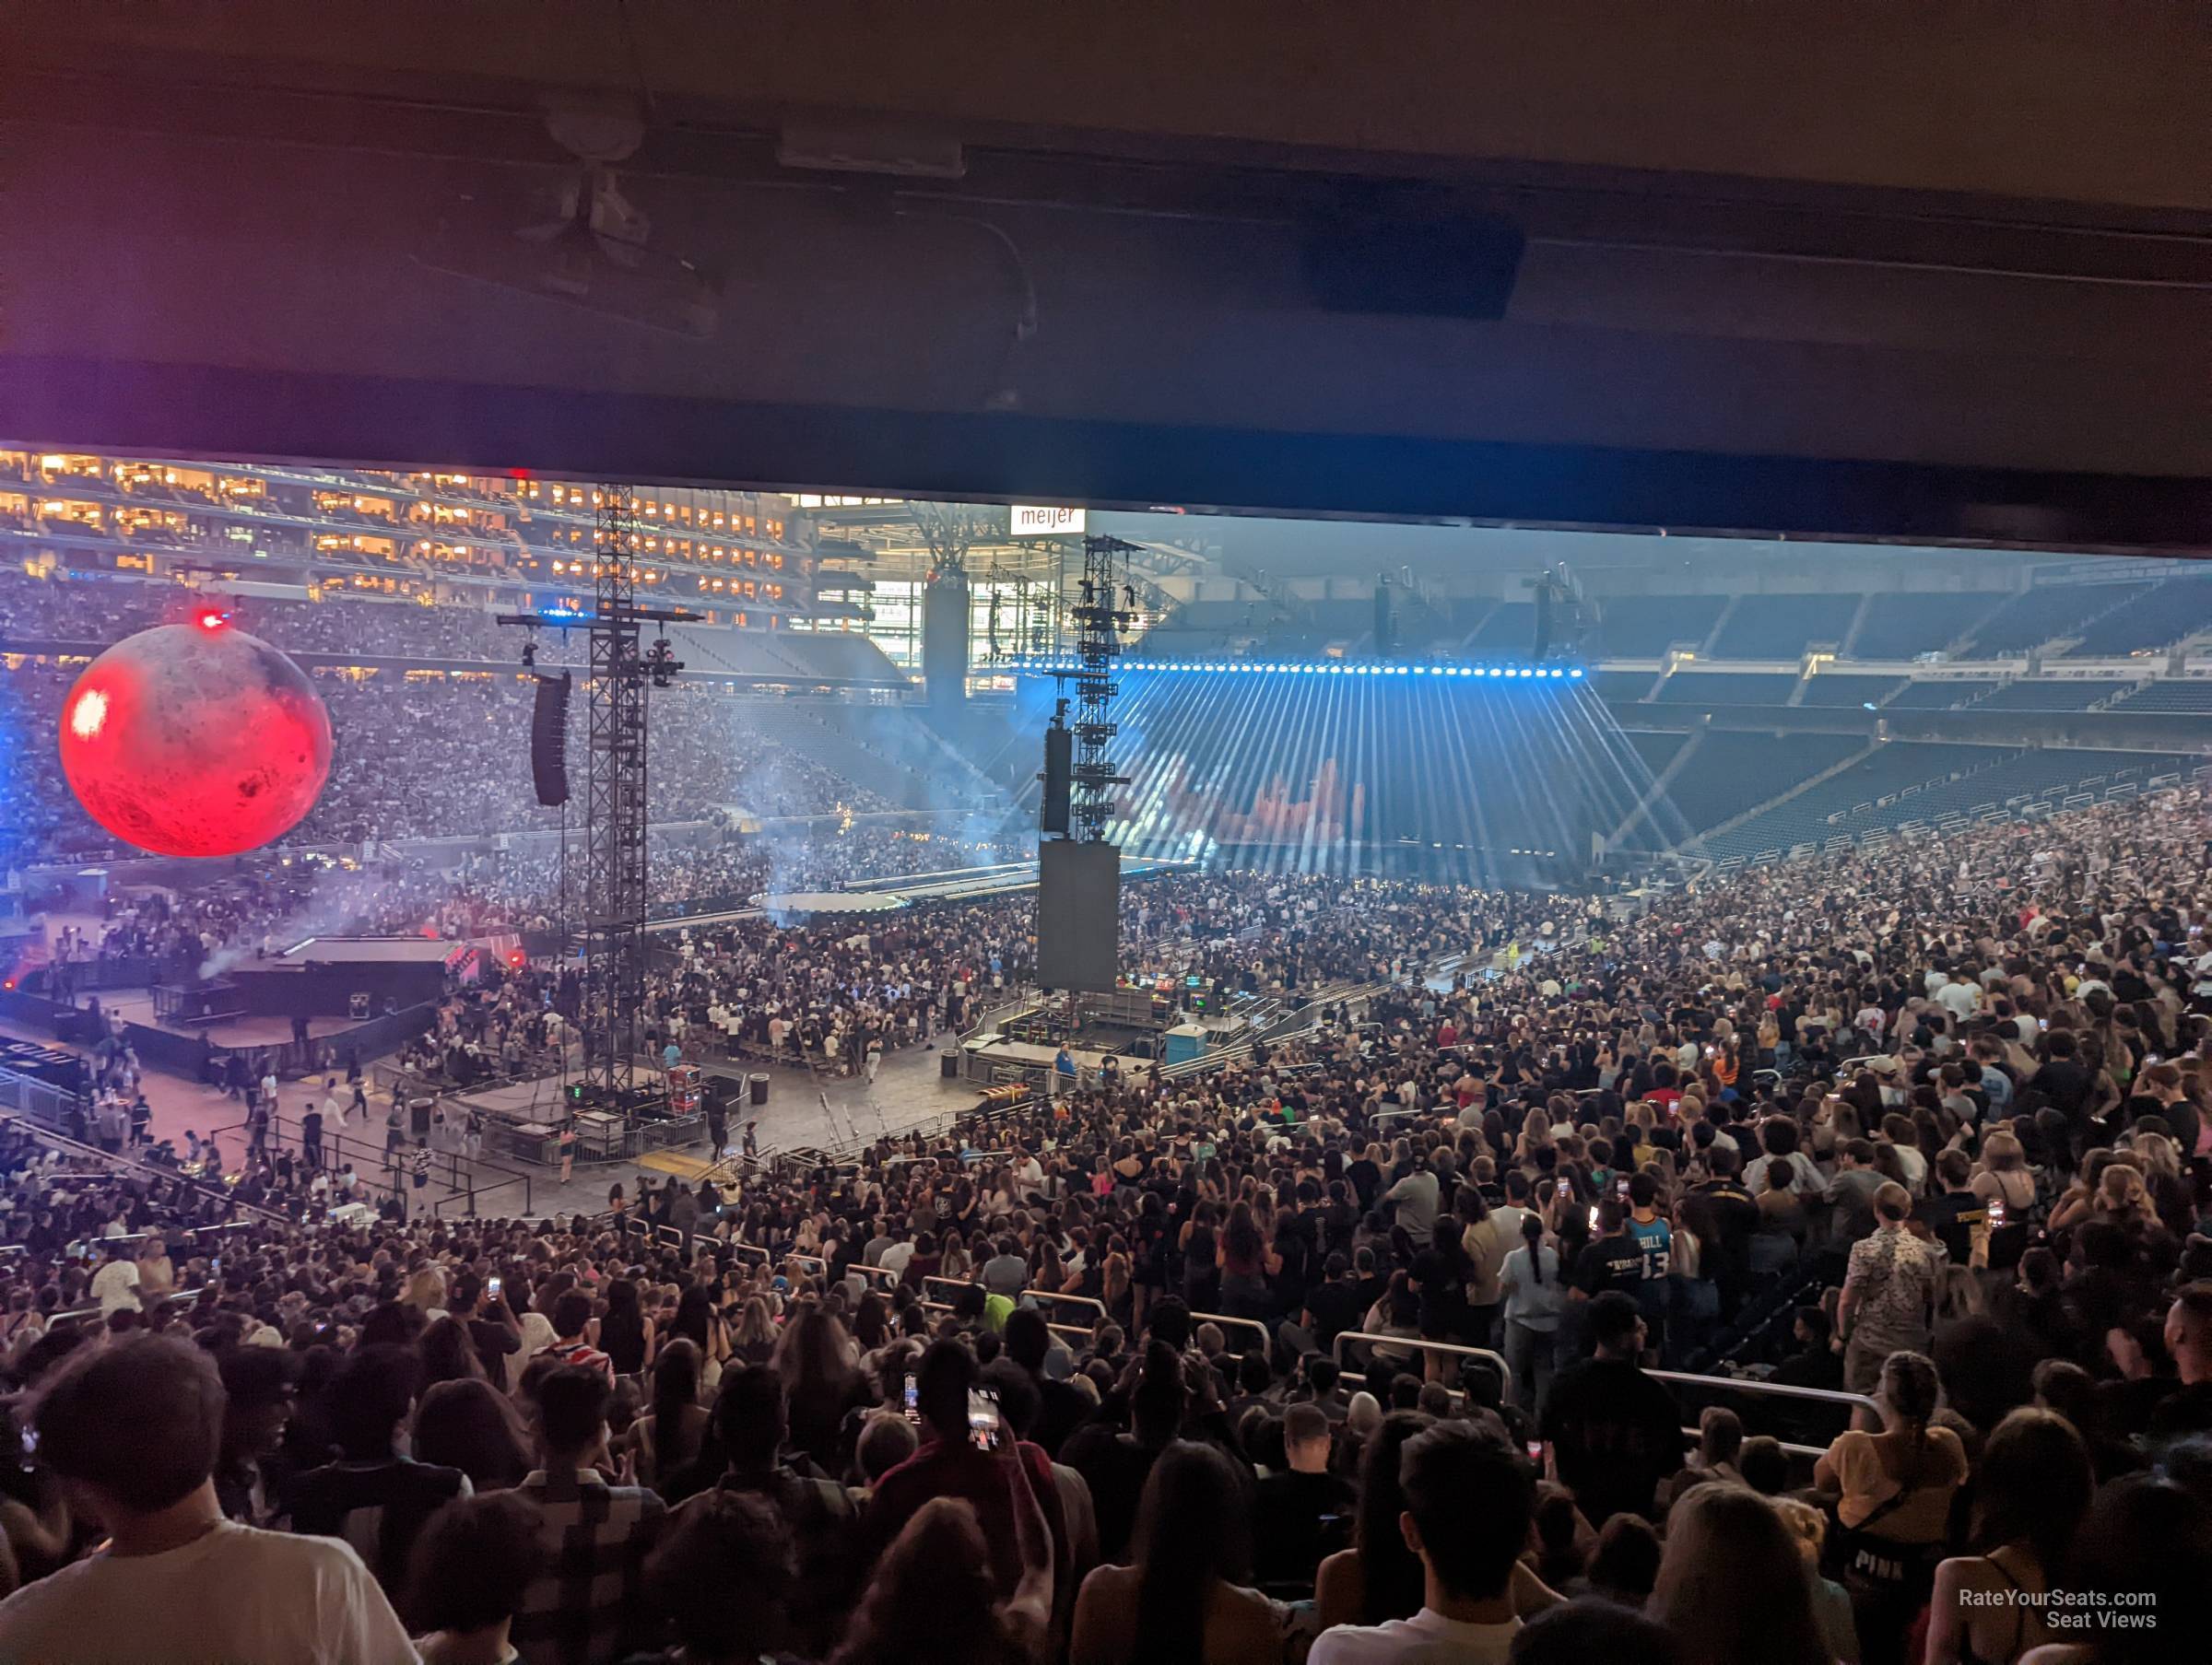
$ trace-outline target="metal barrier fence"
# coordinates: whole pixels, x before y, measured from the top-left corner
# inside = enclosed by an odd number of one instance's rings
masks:
[[[1500,1374],[1502,1396],[1508,1401],[1512,1399],[1513,1378],[1510,1366],[1501,1354],[1489,1349],[1379,1332],[1342,1331],[1335,1338],[1331,1354],[1339,1366],[1340,1378],[1364,1383],[1368,1378],[1367,1373],[1351,1371],[1344,1367],[1347,1344],[1359,1342],[1429,1354],[1481,1358],[1494,1365]]]
[[[1259,1350],[1272,1355],[1275,1338],[1272,1331],[1261,1321],[1213,1313],[1193,1311],[1190,1315],[1194,1328],[1198,1324],[1209,1322],[1221,1326],[1232,1326],[1255,1331],[1260,1338]]]
[[[1092,1339],[1092,1331],[1079,1326],[1065,1324],[1047,1320],[1048,1331],[1077,1338],[1087,1343]],[[955,1310],[949,1304],[924,1299],[916,1303],[924,1311],[951,1315]]]
[[[270,1225],[288,1225],[293,1223],[282,1213],[240,1201],[219,1178],[212,1179],[145,1162],[132,1155],[103,1151],[70,1137],[30,1119],[17,1124],[28,1137],[73,1157],[100,1165],[112,1174],[176,1182],[208,1192],[229,1206]]]
[[[1011,1298],[1058,1302],[1064,1305],[1079,1307],[1094,1313],[1093,1325],[1110,1317],[1104,1303],[1094,1297],[1023,1289]],[[928,1274],[923,1280],[924,1286],[935,1284],[957,1289],[970,1287],[982,1288],[982,1284],[972,1279],[956,1279],[935,1274]],[[864,1269],[874,1272],[881,1269]]]
[[[0,1069],[0,1111],[21,1116],[41,1126],[58,1131],[72,1126],[72,1113],[80,1107],[80,1096],[44,1081],[9,1070]]]
[[[827,1273],[828,1263],[822,1257],[793,1249],[779,1256],[762,1247],[734,1238],[723,1239],[705,1229],[694,1229],[689,1235],[694,1242],[710,1242],[735,1254],[755,1259],[764,1265],[773,1266],[788,1262],[801,1263],[818,1274]],[[633,1233],[656,1244],[682,1249],[686,1235],[681,1228],[665,1223],[652,1224],[633,1215],[624,1215],[620,1228],[626,1235]],[[592,1216],[593,1225],[604,1223],[610,1215]]]
[[[1867,1394],[1769,1382],[1756,1378],[1710,1376],[1653,1368],[1644,1374],[1661,1381],[1715,1393],[1724,1392],[1823,1403],[1865,1410],[1879,1421],[1879,1407]],[[1818,1458],[1829,1448],[1781,1441],[1783,1450],[1791,1455]],[[1686,1426],[1685,1434],[1694,1437],[1698,1430]]]
[[[534,1183],[530,1175],[476,1155],[433,1146],[430,1173],[447,1187],[442,1196],[429,1201],[430,1217],[441,1217],[447,1205],[458,1205],[465,1216],[475,1216],[484,1200],[520,1187],[522,1214],[533,1213]],[[398,1166],[392,1165],[390,1146],[335,1130],[326,1118],[320,1142],[321,1167],[334,1172],[351,1164],[362,1186],[374,1192],[387,1192],[404,1203],[411,1198],[412,1156],[418,1147],[411,1143],[397,1147]],[[264,1147],[272,1154],[288,1146],[305,1155],[300,1124],[288,1117],[272,1117]],[[209,1137],[232,1138],[250,1151],[250,1124],[241,1122],[215,1129]]]

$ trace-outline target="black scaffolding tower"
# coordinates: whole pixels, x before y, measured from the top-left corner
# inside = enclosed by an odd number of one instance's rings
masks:
[[[665,636],[643,647],[643,625],[681,622],[697,616],[682,609],[640,607],[636,602],[641,531],[631,487],[606,483],[594,490],[594,605],[589,615],[502,615],[500,622],[535,628],[584,629],[588,639],[586,744],[583,1026],[587,1051],[581,1097],[611,1109],[627,1108],[633,1088],[644,997],[648,901],[648,689],[664,686],[682,668]]]
[[[1071,812],[1075,838],[1081,842],[1101,843],[1117,807],[1114,788],[1128,782],[1106,754],[1117,730],[1110,709],[1119,688],[1113,678],[1113,662],[1120,653],[1122,632],[1135,622],[1134,596],[1124,578],[1117,582],[1115,558],[1135,553],[1135,545],[1107,534],[1084,537],[1083,566],[1076,604],[1068,610],[1076,627],[1076,670],[1062,674],[1062,686],[1072,677],[1076,702]]]

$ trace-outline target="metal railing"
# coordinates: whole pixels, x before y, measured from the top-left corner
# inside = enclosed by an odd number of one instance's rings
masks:
[[[24,1117],[41,1126],[58,1130],[71,1126],[72,1113],[83,1104],[82,1096],[39,1079],[6,1069],[0,1069],[0,1112]]]
[[[1347,1331],[1339,1333],[1333,1343],[1332,1355],[1339,1367],[1340,1378],[1364,1382],[1369,1378],[1366,1372],[1355,1372],[1345,1368],[1345,1353],[1347,1343],[1359,1342],[1428,1354],[1479,1358],[1493,1364],[1500,1374],[1502,1397],[1510,1402],[1514,1377],[1504,1356],[1490,1349],[1385,1333]]]
[[[1077,1338],[1087,1343],[1092,1339],[1092,1331],[1081,1327],[1047,1320],[1048,1331]],[[915,1304],[924,1311],[952,1315],[955,1309],[947,1303],[922,1299]]]
[[[1880,1412],[1874,1400],[1861,1393],[1768,1382],[1754,1378],[1717,1377],[1652,1368],[1644,1373],[1663,1382],[1692,1387],[1708,1391],[1730,1391],[1863,1408],[1878,1419]],[[1818,1459],[1830,1448],[1778,1439],[1777,1444],[1789,1456]],[[1700,1435],[1698,1427],[1685,1425],[1685,1439],[1693,1443]]]
[[[1865,1409],[1878,1418],[1880,1412],[1877,1401],[1867,1395],[1845,1390],[1820,1389],[1770,1382],[1754,1378],[1712,1376],[1649,1368],[1642,1373],[1658,1380],[1713,1390],[1722,1390],[1848,1405]]]
[[[1024,1298],[1038,1301],[1053,1301],[1082,1307],[1095,1313],[1094,1325],[1110,1316],[1104,1303],[1094,1297],[1024,1288],[1008,1298],[1018,1301]],[[925,1287],[936,1284],[957,1289],[971,1287],[984,1289],[984,1285],[973,1279],[957,1279],[936,1274],[926,1274],[923,1281]]]
[[[46,1146],[77,1158],[102,1165],[109,1173],[173,1182],[210,1194],[228,1205],[269,1224],[290,1225],[290,1220],[283,1214],[239,1200],[220,1179],[211,1179],[147,1162],[132,1156],[100,1150],[29,1119],[0,1118],[0,1127],[11,1127]]]
[[[483,1158],[433,1147],[430,1173],[447,1185],[444,1194],[429,1202],[430,1217],[441,1217],[446,1207],[459,1202],[465,1215],[475,1216],[484,1200],[520,1186],[523,1215],[534,1213],[534,1182],[531,1175]],[[331,1131],[326,1123],[320,1145],[323,1169],[335,1170],[351,1164],[364,1189],[398,1197],[412,1188],[412,1156],[418,1146],[409,1143],[393,1150],[366,1139]],[[272,1118],[264,1147],[271,1153],[288,1147],[304,1153],[304,1142],[297,1120],[279,1116]],[[242,1122],[214,1130],[210,1136],[235,1135],[250,1152],[250,1124]]]
[[[1257,1320],[1194,1310],[1190,1315],[1194,1326],[1208,1322],[1222,1326],[1231,1326],[1256,1331],[1260,1338],[1260,1351],[1271,1355],[1275,1341],[1274,1332],[1265,1324]]]

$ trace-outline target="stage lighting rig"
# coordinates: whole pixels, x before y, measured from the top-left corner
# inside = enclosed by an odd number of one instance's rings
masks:
[[[1116,733],[1110,708],[1119,687],[1112,679],[1113,662],[1121,652],[1121,631],[1135,622],[1135,607],[1116,608],[1117,588],[1133,599],[1134,586],[1117,582],[1114,559],[1136,553],[1136,546],[1111,535],[1085,536],[1083,574],[1078,582],[1079,602],[1070,611],[1077,627],[1075,669],[1054,673],[1057,680],[1074,679],[1077,717],[1073,726],[1075,754],[1072,770],[1071,816],[1073,835],[1084,842],[1105,842],[1105,828],[1116,811],[1112,788],[1128,783],[1106,755],[1107,745]]]
[[[647,687],[666,688],[681,666],[665,636],[641,651],[641,626],[688,622],[700,616],[686,609],[640,607],[634,594],[642,536],[630,487],[607,483],[594,489],[594,598],[591,611],[499,615],[496,622],[528,629],[582,627],[588,637],[585,924],[587,1062],[582,1084],[584,1096],[612,1110],[630,1105],[643,1004],[647,897]]]

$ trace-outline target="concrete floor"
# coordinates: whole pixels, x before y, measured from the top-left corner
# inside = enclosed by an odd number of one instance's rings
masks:
[[[887,1055],[873,1086],[861,1078],[814,1078],[803,1070],[770,1066],[770,1102],[757,1113],[762,1150],[838,1146],[903,1131],[972,1107],[979,1094],[972,1082],[941,1080],[936,1047],[915,1047]],[[219,1090],[159,1070],[147,1070],[142,1085],[153,1114],[152,1135],[184,1148],[188,1130],[204,1134],[243,1123],[243,1107]],[[610,1185],[618,1182],[634,1197],[641,1171],[632,1163],[578,1165],[569,1186],[558,1184],[558,1169],[532,1169],[531,1210],[539,1214],[603,1210]],[[321,1092],[320,1082],[287,1081],[278,1087],[279,1114],[296,1119]],[[0,1034],[49,1045],[62,1045],[31,1027],[0,1020]],[[757,1114],[747,1107],[731,1119],[731,1144],[740,1143],[746,1120]],[[765,1066],[735,1064],[713,1067],[719,1073],[750,1073]],[[233,1131],[222,1141],[227,1153],[235,1157],[244,1135]],[[680,1151],[703,1157],[707,1147],[703,1137]],[[382,1103],[374,1108],[379,1127],[370,1137],[381,1144]]]

